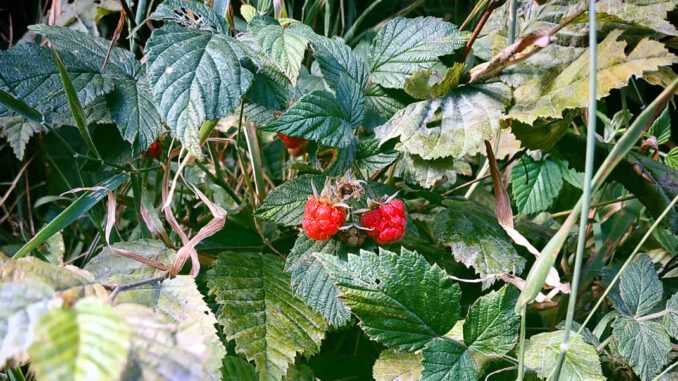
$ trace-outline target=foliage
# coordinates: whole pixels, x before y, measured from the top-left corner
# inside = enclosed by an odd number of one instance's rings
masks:
[[[2,164],[0,207],[0,379],[73,380],[413,380],[550,379],[558,371],[562,380],[651,380],[678,374],[671,368],[678,336],[678,298],[675,285],[678,224],[678,149],[675,135],[676,48],[675,0],[596,2],[597,62],[591,62],[584,3],[566,0],[497,2],[360,1],[225,1],[179,0],[120,2],[81,1],[33,10],[32,26],[10,26],[7,49],[0,51],[0,128]],[[317,226],[347,220],[334,235],[309,236],[301,226],[309,199],[318,206],[312,220]],[[585,157],[585,131],[595,125],[586,112],[596,106],[595,156]],[[592,203],[579,237],[569,234],[589,190]],[[594,101],[589,100],[589,70],[595,63],[598,89]],[[584,180],[586,166],[601,168],[594,187]],[[387,231],[393,239],[374,241],[368,225]],[[536,290],[534,303],[523,310],[521,290]],[[583,253],[581,277],[574,277],[575,252]],[[544,284],[527,277],[528,271],[548,274]],[[516,5],[515,37],[510,34],[511,5]],[[332,209],[341,215],[330,222],[320,211]],[[370,225],[362,217],[384,218]],[[571,299],[574,316],[565,313]]]

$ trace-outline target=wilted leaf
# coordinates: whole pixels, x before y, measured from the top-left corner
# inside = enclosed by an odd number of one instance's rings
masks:
[[[296,354],[310,355],[316,352],[327,328],[327,323],[300,299],[295,296],[289,286],[290,278],[283,271],[283,261],[273,254],[240,253],[224,253],[209,271],[207,282],[210,292],[214,296],[221,307],[218,319],[224,327],[224,334],[228,340],[235,340],[237,352],[246,356],[248,360],[254,361],[261,380],[281,380],[287,371],[289,364],[294,363]]]
[[[429,99],[441,97],[448,93],[452,89],[460,84],[465,64],[457,63],[447,69],[443,78],[430,85],[433,69],[423,70],[415,70],[412,75],[405,80],[404,89],[407,94],[417,99]]]
[[[619,0],[601,0],[596,5],[597,12],[614,16],[629,24],[649,28],[664,34],[674,36],[678,36],[678,31],[667,19],[667,13],[671,12],[676,6],[676,2],[671,0],[657,0],[630,2]]]
[[[360,255],[349,254],[347,261],[329,254],[315,254],[342,293],[340,297],[358,318],[365,333],[373,339],[389,347],[404,351],[414,351],[422,348],[431,340],[448,332],[457,320],[460,312],[458,306],[461,295],[458,285],[454,284],[444,271],[436,265],[432,266],[420,255],[403,248],[400,255],[381,249],[379,254],[361,250]]]
[[[492,137],[500,127],[499,122],[504,116],[505,105],[510,97],[509,87],[500,83],[483,85],[468,85],[457,87],[445,97],[411,104],[397,113],[385,124],[375,129],[376,137],[384,142],[397,137],[402,146],[400,150],[417,155],[427,160],[449,156],[459,158],[477,148],[483,141]]]
[[[471,168],[468,163],[460,160],[456,160],[449,157],[430,160],[425,160],[417,155],[411,154],[405,154],[398,168],[401,176],[410,182],[416,183],[425,188],[430,188],[442,182],[447,182],[454,184],[457,178],[457,174],[471,175]]]
[[[390,349],[381,352],[374,365],[373,372],[373,376],[376,381],[418,381],[421,377],[422,367],[421,362],[423,356],[419,353],[400,352]]]
[[[582,381],[601,381],[606,380],[602,373],[601,365],[596,351],[594,347],[584,342],[581,337],[571,334],[569,348],[565,356],[560,375],[563,380]],[[554,368],[560,355],[560,347],[563,340],[563,335],[564,331],[555,331],[535,335],[530,338],[525,347],[525,365],[535,370],[541,379],[546,379],[550,375]]]
[[[514,93],[516,104],[511,108],[508,116],[513,119],[531,124],[538,118],[560,118],[565,109],[584,107],[588,101],[588,78],[589,56],[587,50],[566,68],[548,72],[541,76],[534,77],[517,88]],[[676,61],[676,57],[672,54],[659,42],[647,39],[641,40],[627,56],[624,51],[626,43],[622,41],[617,41],[622,31],[612,31],[598,46],[598,99],[605,97],[614,89],[623,87],[632,76],[641,77],[643,73],[655,70],[662,66],[670,65]]]
[[[378,32],[373,41],[370,51],[369,63],[370,73],[373,80],[384,87],[395,88],[402,88],[407,77],[416,69],[426,70],[432,68],[438,61],[438,57],[451,54],[457,49],[465,45],[467,34],[459,31],[456,26],[441,19],[430,17],[419,17],[411,19],[396,17],[390,21]]]
[[[196,1],[178,0],[165,0],[155,9],[150,18],[156,20],[161,20],[167,22],[172,22],[190,28],[194,28],[211,31],[223,34],[229,33],[229,29],[224,18],[219,16],[214,10],[205,4]]]
[[[85,266],[84,269],[92,273],[97,281],[104,282],[110,282],[117,277],[123,276],[152,277],[160,274],[159,271],[142,263],[118,254],[112,252],[109,247],[104,247],[100,253],[92,258]],[[174,257],[175,251],[166,247],[161,241],[151,240],[137,240],[139,241],[119,242],[112,244],[113,248],[126,250],[144,258],[158,261],[169,265]]]

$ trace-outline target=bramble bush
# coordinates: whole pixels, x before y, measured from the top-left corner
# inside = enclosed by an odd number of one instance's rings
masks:
[[[455,2],[449,5],[430,1],[211,1],[165,0],[60,2],[51,0],[25,34],[17,32],[0,55],[0,124],[3,190],[0,201],[0,379],[5,380],[418,380],[667,380],[677,378],[678,302],[678,155],[673,94],[678,90],[674,0],[598,0],[593,13],[586,3],[572,0]]]

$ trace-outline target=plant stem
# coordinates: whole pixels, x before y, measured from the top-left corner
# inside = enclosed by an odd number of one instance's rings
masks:
[[[344,41],[350,42],[352,39],[358,26],[360,26],[367,17],[371,12],[373,10],[383,1],[381,0],[375,0],[366,8],[351,26],[344,36]]]
[[[143,22],[145,17],[146,11],[148,4],[148,0],[139,0],[136,11],[135,19],[136,25],[141,25]],[[136,41],[136,35],[138,31],[138,28],[133,28],[131,32],[130,41],[130,50],[134,55],[139,47]]]
[[[112,304],[117,296],[121,291],[125,291],[134,288],[150,284],[162,282],[164,280],[168,277],[168,273],[164,272],[163,274],[150,278],[130,283],[123,285],[117,285],[109,296],[108,301],[109,304]]]
[[[571,282],[571,293],[569,298],[564,332],[558,360],[553,372],[553,380],[559,380],[561,371],[565,356],[569,347],[570,338],[577,298],[586,239],[592,188],[592,180],[594,168],[595,142],[597,101],[597,41],[595,0],[589,0],[589,98],[585,169],[581,211],[585,211],[580,214],[579,228],[573,275]]]
[[[665,375],[672,370],[677,366],[678,366],[678,361],[675,362],[665,369],[658,375],[654,378],[653,379],[652,381],[657,381],[659,380]]]
[[[518,362],[518,370],[517,381],[522,381],[524,377],[525,369],[524,360],[525,362],[525,350],[526,328],[527,305],[524,305],[522,308],[520,330],[519,347]]]
[[[498,6],[499,2],[495,0],[491,0],[469,39],[461,56],[459,57],[458,62],[464,62],[481,30],[482,30],[485,25],[491,14]]]
[[[510,10],[508,20],[508,46],[515,42],[517,22],[517,7],[518,3],[517,0],[509,0],[509,8]]]
[[[590,205],[590,209],[592,209],[609,205],[623,202],[636,199],[637,197],[633,195],[622,197],[617,199],[605,201],[595,204]],[[573,210],[564,210],[566,211],[557,212],[552,214],[553,218],[561,217],[569,215]]]
[[[196,163],[203,171],[213,182],[219,186],[238,204],[242,202],[240,198],[237,194],[228,183],[225,182],[222,178],[211,173],[207,167],[202,163],[196,160]]]

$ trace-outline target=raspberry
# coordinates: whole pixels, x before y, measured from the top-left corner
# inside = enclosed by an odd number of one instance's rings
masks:
[[[337,233],[340,227],[343,226],[346,220],[346,212],[341,208],[333,205],[328,201],[311,195],[305,205],[305,210],[302,224],[305,231],[310,239],[323,241],[327,240]]]
[[[361,225],[368,229],[367,235],[373,238],[377,244],[387,244],[395,242],[402,238],[404,234],[406,226],[406,215],[404,203],[400,200],[394,199],[383,204],[378,207],[363,214],[361,218]]]
[[[302,138],[291,137],[282,133],[277,133],[278,137],[282,140],[284,144],[292,156],[299,156],[303,154],[306,148],[307,144],[306,140]]]
[[[160,142],[156,141],[154,141],[149,147],[147,150],[142,153],[142,156],[149,158],[157,158],[161,156],[162,154],[162,146]]]

